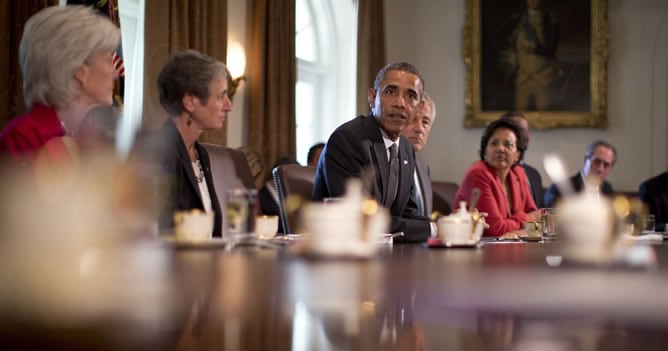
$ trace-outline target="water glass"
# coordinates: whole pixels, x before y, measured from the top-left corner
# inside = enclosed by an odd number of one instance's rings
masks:
[[[653,214],[649,214],[645,216],[644,215],[643,225],[643,229],[641,234],[651,234],[655,233],[655,217]]]
[[[557,240],[556,215],[556,208],[542,208],[541,211],[541,224],[543,240]]]
[[[223,234],[227,237],[231,237],[243,235],[251,235],[255,229],[255,221],[257,216],[259,203],[258,202],[257,190],[253,189],[234,189],[226,192],[226,203],[224,223],[225,233]]]

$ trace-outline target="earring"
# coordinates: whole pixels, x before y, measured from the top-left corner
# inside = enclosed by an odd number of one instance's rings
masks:
[[[190,126],[192,123],[193,122],[192,113],[188,113],[187,126]]]

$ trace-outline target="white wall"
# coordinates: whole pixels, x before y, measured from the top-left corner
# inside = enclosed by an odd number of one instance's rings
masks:
[[[247,133],[244,132],[247,127],[247,120],[248,112],[246,98],[246,81],[242,81],[233,99],[233,108],[227,117],[227,146],[236,148],[247,144]],[[228,0],[228,43],[234,41],[238,42],[245,48],[247,59],[250,57],[250,33],[248,33],[247,28],[250,24],[247,20],[247,12],[248,7],[247,0]],[[246,70],[248,72],[248,63]]]
[[[533,131],[531,145],[526,157],[527,162],[537,167],[543,174],[545,186],[550,184],[542,169],[542,154],[555,150],[563,156],[573,174],[582,166],[584,149],[589,142],[598,138],[609,140],[618,148],[619,160],[609,178],[616,190],[635,190],[641,181],[666,169],[668,149],[667,137],[668,95],[668,28],[668,2],[664,0],[609,0],[610,42],[608,111],[609,129],[559,129],[543,131]],[[478,159],[477,153],[482,129],[463,129],[465,75],[462,57],[462,28],[465,10],[465,0],[387,0],[386,5],[388,61],[406,60],[416,65],[425,78],[427,88],[437,104],[438,114],[428,145],[422,155],[430,162],[433,179],[460,182],[469,164]]]
[[[636,190],[639,183],[650,176],[664,171],[668,162],[668,20],[668,0],[609,0],[610,41],[608,109],[609,129],[560,129],[532,132],[533,139],[525,160],[543,172],[544,185],[550,185],[542,169],[542,154],[555,150],[560,153],[574,174],[582,165],[584,148],[591,141],[598,138],[608,139],[618,147],[619,161],[608,178],[617,190]],[[404,60],[415,64],[426,78],[426,86],[438,105],[438,115],[427,147],[422,156],[430,163],[433,179],[460,182],[468,166],[478,158],[477,152],[482,129],[463,129],[465,76],[462,58],[462,29],[465,11],[465,0],[386,0],[386,24],[388,61]],[[235,100],[235,106],[228,123],[229,146],[241,146],[242,122],[246,112],[242,107],[244,90],[242,82],[242,88]],[[228,1],[230,13],[229,36],[246,36],[246,0]],[[246,42],[239,40],[247,48]]]

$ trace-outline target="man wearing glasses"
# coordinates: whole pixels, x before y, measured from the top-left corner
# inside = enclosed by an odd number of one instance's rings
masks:
[[[571,177],[570,180],[574,190],[579,193],[585,189],[585,181],[594,186],[586,187],[591,191],[610,197],[614,196],[614,191],[610,183],[605,180],[616,162],[617,158],[617,151],[613,145],[603,140],[596,140],[587,147],[585,154],[583,169],[577,174]],[[555,184],[552,184],[545,193],[544,198],[544,203],[546,207],[553,207],[560,196],[560,194]]]

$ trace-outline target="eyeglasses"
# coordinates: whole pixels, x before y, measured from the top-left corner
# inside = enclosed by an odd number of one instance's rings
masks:
[[[604,160],[597,158],[593,157],[589,158],[589,159],[592,164],[597,167],[602,165],[604,169],[606,169],[611,168],[613,164]]]

